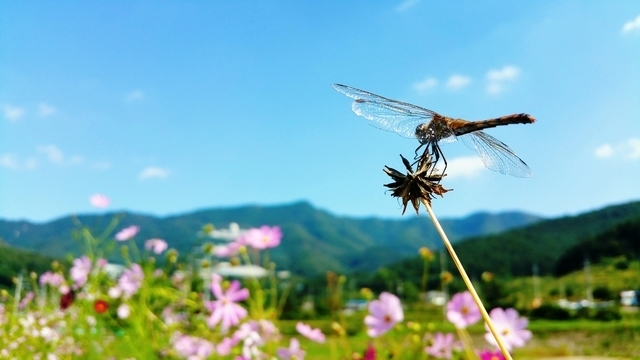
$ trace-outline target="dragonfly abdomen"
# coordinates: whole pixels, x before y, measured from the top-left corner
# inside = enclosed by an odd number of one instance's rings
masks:
[[[526,124],[533,123],[537,120],[529,114],[522,113],[518,114],[514,114],[492,119],[477,121],[467,121],[460,119],[449,119],[449,125],[456,135],[462,135],[476,131],[499,126],[514,124]]]

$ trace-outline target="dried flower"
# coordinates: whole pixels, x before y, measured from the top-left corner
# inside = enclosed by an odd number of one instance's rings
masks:
[[[387,166],[383,170],[395,181],[384,185],[392,190],[392,196],[401,198],[403,203],[403,215],[406,210],[408,202],[411,202],[417,214],[418,212],[421,199],[430,204],[434,194],[441,196],[452,189],[446,189],[439,183],[445,175],[436,173],[437,169],[435,169],[431,156],[426,152],[418,161],[418,165],[414,173],[412,166],[408,160],[401,155],[402,160],[407,170],[407,175]]]

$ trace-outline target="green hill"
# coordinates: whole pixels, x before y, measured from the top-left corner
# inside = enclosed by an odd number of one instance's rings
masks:
[[[459,243],[455,247],[457,253],[469,274],[477,279],[483,271],[489,271],[499,275],[522,276],[528,276],[532,274],[532,267],[537,264],[540,274],[551,274],[555,272],[558,261],[565,252],[580,243],[595,238],[595,243],[602,242],[612,234],[599,235],[617,226],[640,218],[640,202],[632,202],[626,204],[611,206],[599,210],[577,215],[542,221],[523,227],[514,229],[493,235],[473,237]],[[421,260],[415,257],[397,265],[410,269],[421,269]],[[638,231],[626,243],[631,243],[635,240],[635,247],[629,245],[623,249],[638,249]],[[635,257],[640,254],[636,251],[628,254]],[[574,251],[581,252],[583,248],[579,247]],[[583,258],[581,253],[579,261],[581,265]],[[626,233],[633,234],[632,230]]]
[[[555,267],[555,275],[563,275],[582,268],[586,258],[593,263],[599,263],[602,259],[620,257],[635,259],[640,258],[640,216],[634,219],[616,225],[604,232],[571,247],[560,256]]]
[[[219,228],[226,228],[232,221],[244,228],[266,225],[280,225],[284,234],[283,244],[272,251],[271,257],[281,269],[287,269],[302,275],[313,275],[329,270],[341,272],[359,271],[371,271],[397,260],[415,255],[420,246],[439,247],[441,243],[430,220],[425,216],[396,220],[373,218],[360,219],[335,216],[325,211],[319,210],[304,201],[292,204],[276,206],[243,206],[231,208],[203,210],[177,216],[159,217],[129,213],[96,215],[80,215],[76,217],[64,217],[41,225],[23,221],[0,221],[0,235],[11,245],[50,256],[59,257],[69,254],[78,255],[81,248],[79,242],[73,239],[73,234],[79,223],[90,228],[95,235],[101,233],[116,216],[122,218],[117,229],[131,225],[138,225],[142,229],[136,238],[141,247],[145,239],[160,237],[183,254],[190,252],[197,245],[209,239],[199,238],[197,234],[205,224],[210,223]],[[469,236],[499,232],[539,221],[539,217],[521,213],[512,212],[501,214],[478,213],[462,219],[446,219],[441,222],[454,242]]]
[[[34,252],[21,250],[10,247],[0,239],[0,288],[10,288],[14,286],[13,278],[21,272],[27,275],[31,272],[35,272],[39,274],[51,269],[51,264],[54,259],[50,257],[41,255]]]
[[[211,223],[219,228],[227,227],[230,222],[237,222],[243,228],[260,226],[265,224],[281,226],[284,234],[283,244],[271,251],[271,259],[275,261],[280,269],[287,269],[304,276],[315,275],[326,271],[372,273],[382,266],[387,266],[406,278],[421,276],[422,262],[416,256],[418,248],[425,246],[435,249],[441,248],[441,242],[430,220],[425,216],[394,220],[374,218],[361,219],[335,216],[303,202],[278,206],[243,206],[231,208],[201,210],[186,214],[162,217],[127,213],[66,217],[42,224],[36,224],[24,221],[0,221],[0,236],[10,245],[51,257],[62,257],[68,254],[77,255],[81,252],[80,242],[73,239],[79,222],[97,234],[101,233],[115,217],[121,219],[117,229],[131,225],[141,226],[141,233],[136,237],[140,247],[147,238],[161,237],[184,255],[208,239],[198,238],[198,233],[204,224]],[[640,202],[632,202],[578,215],[548,220],[517,212],[497,214],[479,213],[460,219],[443,219],[442,223],[470,275],[477,278],[484,271],[491,271],[499,275],[520,276],[531,275],[533,264],[537,265],[541,275],[563,272],[557,263],[581,264],[586,250],[591,261],[597,261],[597,254],[611,256],[623,252],[631,258],[638,257],[638,220],[640,216]],[[613,246],[606,239],[617,239]]]

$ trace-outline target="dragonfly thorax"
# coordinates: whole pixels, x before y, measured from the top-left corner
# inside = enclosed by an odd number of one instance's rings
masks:
[[[415,132],[416,137],[420,142],[422,144],[434,144],[445,138],[451,137],[455,135],[444,118],[435,117],[428,123],[424,123],[417,126]]]

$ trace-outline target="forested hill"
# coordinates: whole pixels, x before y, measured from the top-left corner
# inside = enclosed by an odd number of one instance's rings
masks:
[[[41,224],[24,221],[0,221],[0,237],[12,246],[35,251],[41,254],[59,257],[68,254],[79,255],[82,242],[73,237],[79,223],[89,228],[95,236],[103,232],[115,217],[120,220],[115,230],[131,225],[140,226],[141,230],[136,239],[141,247],[144,240],[157,237],[164,239],[174,248],[185,254],[198,244],[209,239],[198,238],[198,234],[204,225],[210,223],[219,228],[226,228],[232,221],[244,228],[266,225],[280,225],[284,234],[283,243],[270,254],[280,268],[290,270],[303,275],[312,275],[328,270],[347,272],[354,270],[370,271],[400,259],[415,255],[420,246],[439,247],[441,243],[431,222],[426,215],[395,220],[372,218],[359,219],[335,216],[325,211],[319,210],[304,201],[280,206],[243,206],[232,208],[210,209],[176,216],[158,217],[131,213],[71,216]],[[540,221],[539,217],[516,212],[498,214],[480,213],[460,219],[443,219],[442,223],[452,240],[457,241],[466,237],[499,232]]]
[[[551,274],[555,272],[558,260],[569,249],[585,241],[591,241],[591,244],[606,241],[616,234],[614,229],[618,226],[630,222],[635,223],[640,217],[640,201],[620,205],[610,206],[603,209],[574,216],[561,217],[556,219],[543,221],[524,227],[510,230],[500,234],[471,238],[457,245],[456,249],[461,260],[469,272],[478,275],[485,270],[500,274],[508,274],[516,276],[532,274],[532,268],[534,264],[538,266],[541,274]],[[584,247],[577,247],[575,251],[579,252],[584,251]],[[625,227],[623,230],[627,237],[629,232]],[[577,255],[573,253],[573,257],[579,256],[584,259],[583,254]],[[635,242],[640,241],[636,235]],[[608,231],[612,232],[601,235]]]
[[[555,275],[563,275],[579,269],[583,268],[586,259],[593,263],[598,263],[604,258],[608,258],[623,257],[627,260],[636,259],[640,258],[640,217],[636,217],[635,219],[621,223],[600,234],[585,241],[577,244],[568,249],[558,260],[555,269]]]

